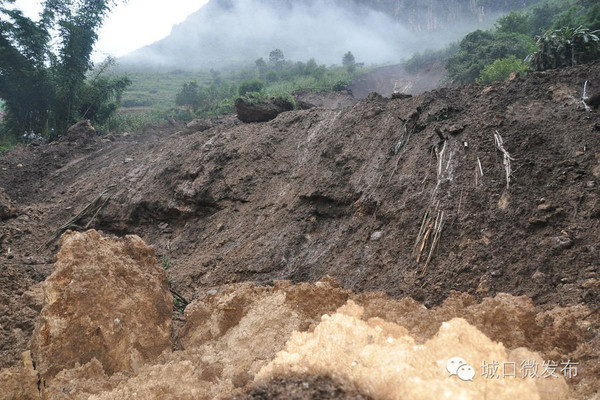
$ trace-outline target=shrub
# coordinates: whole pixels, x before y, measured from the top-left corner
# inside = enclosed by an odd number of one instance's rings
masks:
[[[526,60],[534,70],[542,70],[565,67],[590,62],[600,58],[600,39],[598,36],[599,31],[594,31],[581,27],[575,28],[565,27],[561,29],[548,31],[542,36],[538,37],[536,41],[537,51],[529,55]]]
[[[508,56],[510,57],[495,60],[494,62],[483,69],[479,77],[476,81],[480,83],[487,84],[496,81],[502,81],[508,77],[511,73],[516,72],[523,73],[529,70],[527,66],[522,60],[518,59],[514,56]]]
[[[332,89],[335,91],[340,91],[347,90],[349,83],[348,81],[344,80],[339,80],[333,85]]]
[[[276,105],[280,107],[285,110],[293,110],[297,108],[297,104],[295,99],[288,93],[280,93],[273,97],[272,102]]]
[[[263,90],[265,86],[265,82],[262,81],[257,79],[252,79],[254,80],[248,80],[241,83],[239,87],[239,91],[238,92],[239,96],[243,96],[250,92],[259,92]]]

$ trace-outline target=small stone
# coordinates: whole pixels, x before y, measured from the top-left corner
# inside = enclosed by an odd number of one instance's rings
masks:
[[[546,278],[546,274],[538,270],[532,276],[532,280],[536,282],[540,282],[545,280]]]
[[[495,270],[491,272],[491,274],[493,277],[497,277],[502,276],[503,273],[502,270],[498,269],[499,270]]]
[[[129,163],[133,161],[133,158],[125,158],[123,162],[124,163],[126,164]]]
[[[540,211],[552,211],[557,208],[556,207],[556,206],[551,205],[553,204],[542,203],[536,208]]]
[[[208,295],[215,295],[219,292],[215,289],[209,289],[211,290],[207,290],[206,293]]]
[[[23,168],[23,164],[19,163],[19,165],[18,163],[16,167],[19,168]]]
[[[370,240],[372,241],[376,241],[382,238],[383,232],[381,231],[376,231],[370,236]]]

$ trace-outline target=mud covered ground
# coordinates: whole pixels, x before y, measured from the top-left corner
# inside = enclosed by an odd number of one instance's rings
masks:
[[[583,83],[590,79],[593,91],[600,90],[600,64],[593,65],[535,74],[490,86],[473,85],[456,89],[440,89],[408,99],[387,99],[373,94],[353,106],[334,110],[314,109],[284,113],[267,124],[239,124],[232,117],[186,127],[175,125],[150,128],[145,132],[111,139],[100,138],[32,147],[18,147],[0,156],[0,185],[5,192],[4,205],[19,209],[3,220],[0,229],[1,367],[19,364],[41,305],[27,289],[50,274],[58,245],[52,234],[102,194],[103,206],[92,221],[90,213],[71,228],[93,227],[109,235],[137,234],[156,248],[172,286],[190,301],[228,284],[248,281],[267,286],[277,279],[314,282],[329,274],[345,288],[356,292],[381,291],[395,299],[410,297],[430,308],[440,304],[455,290],[481,300],[502,293],[529,296],[540,311],[583,304],[592,313],[600,304],[600,119],[597,111],[585,112],[580,100]],[[598,346],[598,328],[592,324],[598,313],[590,316],[589,346]]]

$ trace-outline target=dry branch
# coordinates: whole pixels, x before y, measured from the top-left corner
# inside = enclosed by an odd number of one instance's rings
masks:
[[[507,190],[510,186],[511,172],[511,161],[514,160],[505,148],[504,149],[503,140],[498,131],[495,131],[494,136],[495,143],[496,147],[499,151],[503,153],[503,164],[505,168],[506,176]]]
[[[79,229],[83,228],[77,224],[82,221],[87,217],[91,215],[91,217],[85,225],[83,229],[88,229],[99,213],[110,200],[110,196],[104,198],[104,195],[117,185],[110,185],[81,211],[58,229],[49,240],[42,245],[38,250],[43,247],[47,247],[58,238],[67,230],[72,228]]]

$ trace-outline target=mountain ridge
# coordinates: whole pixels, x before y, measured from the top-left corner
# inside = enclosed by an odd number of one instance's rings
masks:
[[[281,1],[267,0],[212,0],[181,23],[174,26],[169,36],[133,52],[121,59],[122,64],[129,65],[133,64],[196,67],[217,67],[234,64],[246,64],[260,57],[264,57],[275,48],[281,48],[289,59],[304,60],[315,58],[320,62],[330,64],[339,62],[346,51],[353,51],[361,61],[378,63],[395,62],[423,48],[423,42],[428,41],[428,47],[440,47],[452,40],[458,39],[472,29],[489,26],[498,14],[535,3],[538,0],[499,0],[495,1],[455,0],[450,1],[432,0],[421,2],[410,0],[359,0],[326,2],[322,0]]]

